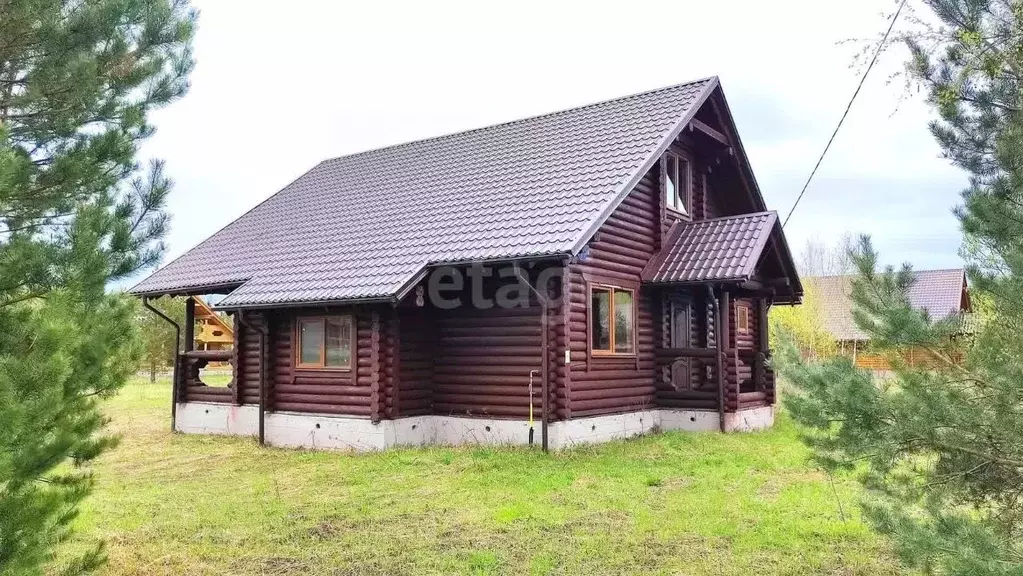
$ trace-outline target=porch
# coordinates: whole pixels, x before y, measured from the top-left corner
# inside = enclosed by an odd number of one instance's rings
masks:
[[[774,406],[776,399],[775,375],[769,365],[770,353],[768,315],[772,300],[769,294],[762,294],[734,285],[725,284],[718,287],[697,285],[693,286],[663,285],[649,288],[660,295],[662,303],[658,346],[654,350],[657,372],[657,406],[670,409],[705,410],[717,413],[720,431],[730,431],[729,421],[740,412]]]

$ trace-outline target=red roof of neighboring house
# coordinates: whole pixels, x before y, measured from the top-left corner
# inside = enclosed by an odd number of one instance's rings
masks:
[[[216,306],[221,308],[395,298],[430,265],[576,254],[720,85],[714,77],[560,112],[324,161],[276,194],[134,287],[131,292],[143,295],[202,293],[212,287],[233,291]],[[762,210],[763,201],[754,183],[753,192]]]
[[[919,309],[925,309],[932,319],[943,319],[953,314],[971,311],[965,269],[914,270],[916,279],[909,291],[909,299],[912,306]],[[852,315],[853,304],[850,296],[852,276],[827,276],[806,278],[807,283],[813,286],[820,295],[827,330],[839,340],[869,340],[869,336],[857,327]]]

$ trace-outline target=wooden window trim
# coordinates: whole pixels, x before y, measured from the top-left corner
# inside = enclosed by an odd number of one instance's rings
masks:
[[[637,334],[638,330],[637,321],[637,289],[610,284],[600,283],[588,283],[587,316],[588,321],[587,330],[587,349],[591,357],[600,358],[632,358],[637,357]],[[632,296],[632,352],[615,352],[615,346],[616,339],[614,325],[615,309],[615,292],[629,292]],[[592,307],[593,295],[595,290],[610,292],[609,305],[609,350],[593,349],[594,315]]]
[[[660,195],[667,214],[683,220],[692,221],[693,217],[693,161],[690,155],[672,149],[665,152],[662,158],[662,167],[661,171],[662,177]],[[687,168],[684,179],[685,189],[684,205],[688,207],[688,213],[679,210],[667,202],[667,179],[670,178],[668,172],[672,164],[671,160],[684,161]],[[676,184],[676,196],[678,196],[678,188]]]
[[[750,332],[749,317],[749,306],[745,305],[737,305],[736,310],[736,329],[737,333],[747,334]]]
[[[351,372],[355,361],[357,338],[355,331],[356,327],[354,317],[349,314],[333,315],[307,316],[300,316],[295,319],[293,330],[293,359],[295,368],[301,370],[310,370],[330,372]],[[345,320],[348,324],[350,337],[349,342],[350,353],[348,366],[326,366],[326,322],[329,319]],[[301,327],[304,322],[318,322],[323,325],[323,340],[320,347],[320,356],[318,364],[301,363]]]

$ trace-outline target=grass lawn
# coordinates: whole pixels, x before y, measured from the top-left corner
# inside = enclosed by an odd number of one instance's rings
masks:
[[[123,443],[95,465],[99,483],[80,519],[80,534],[87,539],[104,538],[108,541],[109,574],[421,574],[438,573],[515,574],[895,574],[898,569],[884,542],[871,534],[856,517],[856,485],[845,480],[835,482],[849,520],[842,522],[828,478],[806,465],[807,452],[797,440],[792,425],[783,418],[771,432],[738,435],[670,433],[548,455],[522,448],[448,448],[396,450],[365,455],[259,448],[254,439],[170,434],[168,384],[138,381],[107,404]]]

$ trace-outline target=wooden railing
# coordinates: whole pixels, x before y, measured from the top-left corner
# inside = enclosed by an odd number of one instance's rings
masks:
[[[233,380],[226,387],[208,386],[201,380],[201,371],[211,362],[232,362],[235,353],[231,350],[204,351],[200,350],[182,352],[178,357],[179,367],[179,381],[177,385],[177,397],[179,401],[188,402],[207,402],[230,403],[235,399],[235,384]]]
[[[723,350],[720,359],[716,348],[663,348],[656,351],[658,369],[674,370],[677,363],[686,360],[689,367],[692,386],[687,389],[673,391],[665,402],[668,406],[708,409],[717,409],[719,401],[717,375],[719,367],[724,376],[723,381],[725,410],[729,412],[774,403],[774,374],[767,366],[767,355],[760,350],[731,348]]]
[[[720,364],[716,348],[665,348],[656,350],[657,365],[668,386],[663,386],[658,402],[664,407],[695,409],[718,410],[719,406],[718,373]],[[681,369],[689,372],[682,380],[686,386],[678,387],[679,381],[674,378],[676,371]]]

